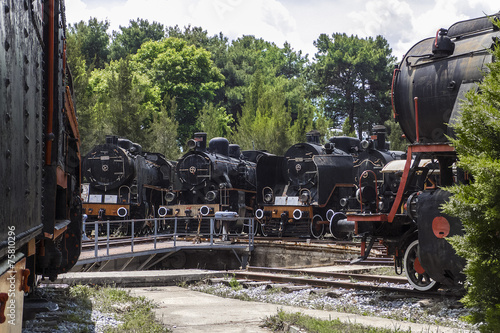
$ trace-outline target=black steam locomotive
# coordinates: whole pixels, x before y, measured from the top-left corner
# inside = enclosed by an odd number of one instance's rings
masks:
[[[318,132],[314,131],[307,134],[307,142],[295,144],[288,149],[284,156],[263,156],[257,164],[257,201],[260,207],[255,215],[259,222],[262,235],[268,235],[287,236],[291,235],[302,236],[307,236],[311,235],[318,238],[324,234],[327,210],[339,211],[342,209],[341,200],[350,197],[353,190],[353,156],[335,148],[333,144],[321,145]]]
[[[155,212],[165,200],[165,194],[172,190],[173,182],[173,175],[175,164],[165,159],[163,154],[143,152],[141,146],[126,139],[107,135],[105,144],[95,146],[84,158],[82,165],[84,177],[88,183],[84,188],[85,195],[83,204],[84,212],[88,217],[88,221],[108,220],[143,219],[155,216]]]
[[[334,238],[344,240],[352,236],[354,227],[353,223],[345,222],[345,214],[350,211],[388,209],[389,201],[395,197],[393,191],[397,189],[397,183],[392,175],[383,175],[381,171],[384,165],[395,159],[400,159],[402,152],[392,152],[387,149],[385,139],[385,127],[376,125],[374,139],[362,140],[349,137],[333,137],[324,146],[319,143],[319,133],[314,131],[307,134],[307,142],[296,144],[289,148],[283,157],[273,156],[261,158],[257,166],[257,200],[260,207],[256,212],[256,217],[259,221],[263,235],[271,234],[281,236],[286,235],[322,237],[327,229]]]
[[[230,217],[231,212],[235,220],[228,228],[232,231],[243,231],[243,221],[235,218],[253,216],[255,201],[255,163],[248,159],[258,160],[264,152],[250,151],[241,152],[238,145],[230,145],[226,138],[214,138],[210,140],[208,148],[206,147],[207,133],[195,133],[194,138],[187,143],[191,150],[179,159],[176,168],[176,173],[180,185],[166,195],[168,203],[159,208],[158,215],[162,217],[181,217],[185,223],[186,232],[192,231],[198,224],[192,224],[194,218],[203,216],[212,217],[221,212],[227,212],[225,217]],[[222,224],[215,225],[218,230],[222,229]]]
[[[454,166],[457,158],[454,148],[448,144],[445,134],[453,135],[448,125],[460,111],[460,101],[465,92],[476,87],[477,82],[482,79],[486,64],[493,61],[492,56],[488,51],[500,37],[500,33],[487,17],[457,22],[448,29],[439,29],[435,37],[423,40],[411,48],[394,72],[393,85],[393,101],[395,117],[407,137],[413,144],[408,148],[406,162],[398,161],[389,163],[382,172],[392,174],[399,179],[397,191],[389,210],[376,211],[372,208],[353,214],[347,215],[346,222],[354,222],[357,233],[365,241],[370,240],[365,257],[376,239],[381,239],[395,257],[398,269],[403,268],[411,284],[417,289],[425,291],[435,288],[440,284],[457,285],[464,279],[462,272],[464,260],[457,256],[445,238],[462,234],[462,226],[460,221],[441,212],[439,206],[449,198],[449,193],[440,188],[464,181],[464,174]],[[500,13],[494,16],[499,19]]]
[[[22,1],[7,0],[2,2],[0,25],[0,81],[2,85],[0,92],[0,187],[2,194],[0,202],[0,294],[0,330],[8,331],[10,327],[22,327],[23,294],[36,284],[35,273],[54,280],[59,273],[66,272],[76,263],[80,254],[82,217],[81,212],[79,134],[72,96],[71,76],[65,60],[65,35],[64,2],[59,0],[44,0]],[[9,304],[15,304],[15,313],[7,310]]]

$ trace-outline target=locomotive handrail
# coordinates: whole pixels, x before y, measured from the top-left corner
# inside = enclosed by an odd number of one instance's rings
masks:
[[[210,239],[206,245],[210,248],[215,248],[227,245],[227,240],[232,237],[241,236],[243,233],[217,232],[215,225],[217,221],[222,221],[227,219],[217,219],[213,217],[193,217],[192,220],[203,222],[206,228],[208,221],[209,232],[195,233],[184,232],[180,230],[179,220],[186,221],[187,218],[173,217],[121,220],[93,221],[83,221],[83,230],[84,240],[88,240],[87,244],[93,244],[94,260],[99,261],[104,258],[108,259],[117,256],[109,251],[116,245],[120,243],[127,243],[123,247],[130,249],[130,253],[137,254],[144,252],[159,251],[163,249],[159,246],[163,241],[172,242],[170,248],[176,251],[182,250],[183,246],[178,244],[180,237],[192,236],[199,241],[201,236]],[[153,229],[151,234],[138,237],[135,232],[131,232],[130,235],[123,237],[114,237],[111,231],[110,225],[115,224],[125,225],[127,230],[130,225],[130,230],[134,230],[135,226],[139,224],[149,223]],[[237,217],[230,221],[243,220],[243,226],[248,228],[248,250],[252,251],[254,247],[254,218],[250,218]],[[173,231],[164,233],[159,230],[161,223],[173,222]],[[87,238],[86,232],[93,233],[93,237]],[[139,244],[147,241],[150,246],[144,246]],[[222,242],[217,242],[219,237]],[[87,225],[91,226],[87,230]]]

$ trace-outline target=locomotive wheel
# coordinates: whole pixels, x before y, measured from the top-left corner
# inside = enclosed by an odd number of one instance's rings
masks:
[[[310,230],[311,234],[314,238],[319,239],[324,233],[325,225],[318,222],[323,221],[323,218],[318,214],[313,217],[313,218],[310,225]]]
[[[405,274],[411,286],[415,289],[421,291],[428,291],[437,289],[439,287],[439,283],[431,279],[430,277],[425,271],[421,265],[418,256],[418,250],[419,244],[418,240],[414,240],[406,249],[403,262]]]

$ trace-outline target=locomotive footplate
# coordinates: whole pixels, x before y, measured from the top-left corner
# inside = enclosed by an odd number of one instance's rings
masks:
[[[373,222],[388,222],[388,215],[381,213],[376,213],[374,214],[351,214],[347,215],[347,221],[354,222],[354,235],[370,232],[374,229]]]

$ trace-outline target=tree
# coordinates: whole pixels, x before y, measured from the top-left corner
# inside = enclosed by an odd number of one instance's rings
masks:
[[[386,120],[384,124],[387,130],[387,138],[390,143],[390,149],[397,151],[406,151],[409,144],[408,140],[405,138],[400,126],[395,122],[393,118],[389,118],[391,119]]]
[[[201,131],[207,133],[207,139],[209,140],[215,137],[230,137],[233,133],[231,126],[234,121],[232,115],[226,113],[225,108],[221,107],[216,107],[211,103],[205,106],[200,113],[197,123],[197,128]]]
[[[251,93],[247,96],[247,100],[243,107],[242,114],[232,141],[236,142],[244,149],[259,149],[266,150],[275,154],[282,155],[288,148],[291,144],[291,116],[286,107],[286,99],[284,91],[284,84],[273,86],[264,86],[258,71],[250,89]]]
[[[108,60],[109,51],[108,49],[110,37],[107,33],[110,23],[107,21],[98,21],[97,18],[90,18],[87,24],[83,20],[73,25],[70,24],[68,28],[69,32],[68,35],[73,35],[74,40],[72,50],[73,53],[76,49],[78,53],[84,57],[86,64],[89,68],[93,67],[103,69]]]
[[[162,153],[168,160],[177,160],[180,156],[180,150],[177,141],[177,136],[178,122],[170,115],[176,110],[175,99],[168,99],[160,112],[155,113],[153,121],[150,127],[149,136],[149,143],[146,147],[149,151]]]
[[[113,31],[113,40],[110,46],[110,56],[111,60],[116,60],[125,58],[129,55],[135,54],[144,42],[151,41],[160,41],[165,35],[164,30],[164,26],[158,22],[154,22],[150,24],[148,20],[140,19],[134,20],[130,20],[129,26],[127,27],[120,26],[120,31]]]
[[[311,79],[314,84],[311,88],[313,96],[319,98],[324,98],[327,115],[338,125],[348,116],[350,121],[350,132],[356,127],[358,132],[358,137],[362,138],[363,130],[368,130],[376,123],[382,123],[390,117],[390,101],[388,92],[390,88],[390,79],[391,73],[389,69],[395,59],[391,54],[391,50],[386,40],[380,36],[361,39],[356,36],[336,33],[331,38],[323,33],[314,43],[319,52],[315,55],[317,61],[311,67],[310,73]]]
[[[168,97],[175,98],[177,107],[174,116],[179,125],[179,135],[181,142],[185,142],[195,130],[196,119],[203,106],[212,100],[216,90],[223,86],[224,78],[210,59],[210,53],[203,49],[188,45],[185,41],[175,38],[168,38],[157,42],[146,42],[133,57],[135,68],[149,77],[159,89],[162,98]]]
[[[146,76],[134,71],[130,61],[124,58],[118,61],[113,61],[104,69],[97,69],[93,71],[89,80],[89,89],[94,98],[90,113],[92,118],[92,136],[84,138],[87,147],[103,142],[106,135],[115,135],[127,138],[144,146],[148,145],[148,130],[154,119],[154,113],[160,110],[162,103],[159,91]]]
[[[464,304],[474,310],[470,320],[475,323],[483,323],[479,329],[484,332],[500,332],[500,286],[497,282],[500,278],[500,143],[498,139],[500,135],[500,61],[488,65],[489,71],[477,91],[469,91],[466,95],[466,101],[462,103],[462,109],[459,119],[452,126],[455,131],[456,138],[451,140],[456,149],[460,160],[458,165],[471,175],[473,180],[468,185],[462,184],[448,189],[453,195],[445,206],[445,212],[460,218],[465,232],[463,236],[456,237],[451,241],[457,253],[468,261],[465,269],[466,279],[466,295],[463,299]],[[500,59],[500,48],[498,42],[493,53],[494,59]]]

